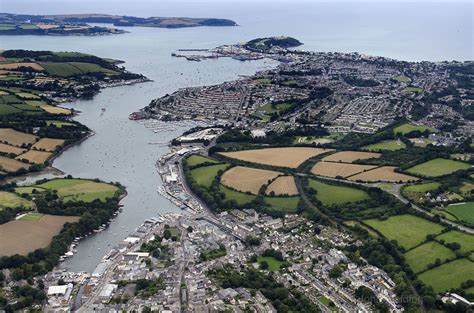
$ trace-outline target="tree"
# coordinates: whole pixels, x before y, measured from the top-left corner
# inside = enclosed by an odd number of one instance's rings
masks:
[[[268,269],[269,267],[269,265],[267,261],[264,261],[260,262],[260,268],[264,270]]]
[[[341,267],[339,265],[335,265],[331,270],[329,274],[330,277],[333,278],[337,278],[341,276],[343,271]]]

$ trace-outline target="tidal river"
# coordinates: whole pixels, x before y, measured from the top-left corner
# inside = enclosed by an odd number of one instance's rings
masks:
[[[106,181],[118,181],[127,187],[128,195],[122,200],[123,210],[105,231],[81,241],[75,256],[65,262],[64,266],[75,271],[92,271],[106,253],[147,218],[166,212],[178,211],[176,207],[157,193],[161,182],[154,168],[155,161],[168,151],[166,143],[193,125],[189,123],[158,123],[152,129],[147,123],[127,120],[130,113],[144,107],[153,99],[184,87],[216,84],[236,79],[241,75],[250,75],[261,69],[275,67],[275,62],[267,60],[244,62],[227,59],[193,62],[171,57],[171,53],[180,48],[212,48],[219,45],[240,42],[261,36],[291,35],[305,42],[304,50],[358,52],[410,60],[468,59],[473,54],[468,42],[472,35],[472,24],[463,7],[449,6],[436,12],[438,18],[424,19],[429,25],[419,26],[420,15],[412,15],[413,10],[405,10],[366,5],[351,8],[341,4],[336,5],[303,3],[296,7],[293,1],[289,4],[276,4],[271,7],[263,2],[249,8],[243,4],[225,8],[216,3],[205,12],[200,8],[176,6],[163,11],[144,6],[125,8],[118,5],[105,8],[58,6],[48,3],[36,6],[36,0],[29,6],[19,8],[17,1],[5,1],[3,11],[32,14],[97,12],[124,14],[126,9],[130,9],[129,15],[151,16],[168,15],[209,16],[232,18],[239,22],[240,27],[174,29],[128,28],[129,34],[101,37],[62,37],[0,36],[0,49],[20,49],[66,51],[76,51],[123,60],[128,70],[146,75],[154,82],[105,89],[91,101],[76,101],[65,105],[82,112],[75,118],[93,130],[95,134],[84,142],[67,150],[53,162],[53,166],[74,177],[97,178]],[[438,23],[439,19],[452,21],[452,23]],[[92,7],[102,2],[89,2]],[[390,11],[390,19],[382,18]],[[422,12],[432,9],[428,6]]]

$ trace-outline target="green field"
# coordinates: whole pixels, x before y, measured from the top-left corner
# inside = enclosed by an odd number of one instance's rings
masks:
[[[432,286],[435,292],[443,292],[448,290],[454,288],[460,287],[460,284],[470,279],[473,280],[474,278],[474,263],[465,258],[444,264],[439,267],[430,270],[418,275],[418,279],[427,285]]]
[[[29,186],[30,187],[19,187],[15,188],[15,192],[18,194],[24,194],[22,193],[31,194],[33,193],[33,190],[35,190],[39,193],[40,192],[45,191],[45,189],[37,187],[33,187]]]
[[[439,158],[437,158],[417,165],[406,170],[409,173],[429,177],[436,177],[445,175],[450,174],[456,171],[461,170],[466,170],[471,167],[469,164],[457,161]]]
[[[452,204],[447,207],[446,210],[447,211],[454,216],[459,220],[474,225],[474,202],[466,202],[468,203],[456,204]]]
[[[58,195],[66,202],[73,201],[78,201],[91,202],[97,199],[103,201],[109,198],[112,198],[118,190],[118,187],[110,184],[81,179],[54,179],[39,185],[29,186],[35,188],[35,187],[52,190],[56,190]]]
[[[436,240],[444,240],[446,244],[447,243],[452,243],[456,242],[460,244],[461,246],[460,251],[463,252],[473,251],[474,249],[474,236],[463,232],[453,230],[436,237]]]
[[[28,213],[21,217],[20,220],[35,221],[40,220],[44,215],[45,214],[34,212],[30,213]]]
[[[426,235],[431,234],[438,234],[442,231],[444,227],[440,225],[416,216],[405,214],[407,215],[402,215],[392,216],[385,220],[372,219],[363,221],[369,226],[378,231],[388,239],[397,241],[398,245],[406,249],[409,249],[416,246],[421,243],[426,239]]]
[[[215,178],[220,170],[225,170],[228,166],[228,164],[217,164],[219,165],[205,166],[194,169],[190,171],[191,175],[197,184],[202,185],[200,186],[210,187]]]
[[[64,126],[77,126],[74,123],[62,121],[60,120],[48,120],[47,122],[46,120],[47,126],[53,125],[59,128],[63,127]]]
[[[28,30],[29,29],[37,29],[39,28],[35,25],[30,23],[23,23],[25,24],[20,24],[20,28]]]
[[[295,213],[300,198],[298,197],[265,197],[264,199],[265,203],[269,204],[275,211],[281,211],[287,213]]]
[[[356,225],[357,225],[362,228],[366,230],[368,230],[367,231],[371,237],[375,238],[379,237],[379,234],[374,231],[370,228],[363,224],[357,221],[351,220],[347,220],[349,221],[344,221],[343,224],[348,226],[352,227]]]
[[[186,164],[189,166],[194,166],[206,163],[220,163],[217,161],[200,155],[192,155],[186,159]]]
[[[67,77],[75,75],[79,75],[89,73],[95,73],[116,74],[116,72],[102,67],[98,65],[93,63],[79,62],[57,62],[53,63],[40,63],[50,75],[54,76]]]
[[[271,271],[276,271],[280,270],[282,264],[283,263],[278,260],[272,257],[266,256],[259,256],[257,257],[257,261],[260,265],[261,262],[266,261],[268,264],[269,265],[268,270]]]
[[[434,264],[438,257],[443,263],[448,259],[452,259],[456,256],[454,252],[450,249],[440,244],[435,241],[431,241],[415,248],[411,250],[404,254],[406,261],[410,266],[412,270],[416,273],[425,270],[430,263]]]
[[[378,143],[365,146],[362,147],[363,150],[374,151],[376,151],[374,152],[386,150],[393,151],[398,150],[406,148],[406,144],[401,141],[397,140],[386,140],[388,141],[383,141]]]
[[[243,205],[252,201],[256,198],[256,196],[235,191],[222,185],[219,186],[219,191],[225,194],[225,199],[226,201],[231,200],[235,200],[239,205]]]
[[[393,133],[396,134],[398,134],[405,135],[414,131],[418,131],[423,132],[426,130],[433,131],[433,129],[429,127],[421,125],[415,125],[410,123],[406,123],[401,125],[400,125],[393,129]]]
[[[317,191],[316,198],[324,205],[328,205],[348,203],[360,201],[365,200],[370,198],[366,192],[362,190],[350,187],[343,186],[339,186],[327,184],[310,178],[309,182],[309,186]]]
[[[30,202],[30,201],[20,197],[14,193],[2,191],[0,191],[0,210],[3,208],[14,208],[23,206],[23,207],[28,209],[32,207],[32,202]]]
[[[333,139],[329,138],[329,136],[323,137],[317,138],[319,137],[307,136],[296,136],[294,140],[294,143],[297,144],[323,144],[330,143],[334,141]]]
[[[423,88],[413,86],[409,86],[402,89],[405,91],[419,93],[423,92]]]
[[[437,182],[429,182],[431,183],[427,183],[411,185],[404,187],[404,190],[409,192],[424,193],[429,191],[436,190],[441,186],[441,184]]]
[[[400,76],[393,77],[393,79],[399,82],[407,83],[411,82],[411,79],[409,77],[402,75],[398,75]]]

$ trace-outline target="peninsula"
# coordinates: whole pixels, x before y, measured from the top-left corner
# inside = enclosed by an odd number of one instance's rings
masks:
[[[237,23],[229,19],[211,18],[166,17],[150,17],[146,18],[140,17],[99,14],[78,14],[56,15],[30,15],[20,14],[0,13],[0,35],[88,35],[86,36],[119,34],[127,32],[120,29],[98,26],[92,26],[88,23],[112,24],[115,26],[139,26],[144,27],[175,28],[208,26],[237,26]]]

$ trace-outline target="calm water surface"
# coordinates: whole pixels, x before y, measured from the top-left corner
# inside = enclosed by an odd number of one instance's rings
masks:
[[[156,160],[167,151],[166,143],[190,127],[189,123],[162,124],[157,133],[142,123],[128,120],[128,114],[145,106],[154,98],[184,87],[215,84],[235,79],[242,75],[250,75],[259,70],[275,66],[273,61],[242,62],[226,59],[197,62],[190,62],[169,56],[172,52],[180,48],[210,48],[223,44],[240,42],[260,36],[279,35],[291,35],[305,42],[303,49],[319,51],[354,51],[409,60],[472,59],[472,3],[434,3],[421,9],[420,5],[407,3],[402,5],[384,4],[275,3],[235,4],[217,2],[210,6],[182,3],[136,1],[133,7],[125,2],[90,1],[58,3],[58,1],[3,0],[0,5],[1,11],[36,14],[98,12],[147,16],[206,16],[232,18],[242,25],[238,27],[177,29],[129,28],[129,34],[101,37],[60,37],[0,36],[0,49],[18,48],[39,50],[76,51],[124,60],[127,70],[142,73],[154,81],[148,83],[105,89],[91,101],[77,101],[66,105],[83,112],[75,118],[93,130],[96,134],[79,145],[72,147],[54,161],[55,167],[76,177],[97,178],[107,181],[118,181],[127,187],[128,195],[123,201],[123,211],[106,231],[82,241],[75,256],[63,265],[74,270],[92,271],[106,253],[147,218],[164,212],[177,211],[176,207],[156,192],[161,183],[154,167]]]

